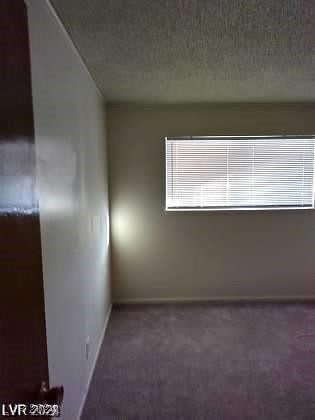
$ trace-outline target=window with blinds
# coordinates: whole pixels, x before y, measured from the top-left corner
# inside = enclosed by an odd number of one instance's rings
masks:
[[[181,138],[166,138],[166,210],[231,210],[284,209],[305,209],[314,208],[314,143],[315,137],[285,136],[270,137],[223,137]]]

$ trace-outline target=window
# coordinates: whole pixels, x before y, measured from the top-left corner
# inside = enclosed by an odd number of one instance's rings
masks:
[[[315,137],[305,136],[265,136],[263,137],[204,137],[166,138],[166,210],[237,210],[278,209],[305,209],[314,208],[314,143]]]

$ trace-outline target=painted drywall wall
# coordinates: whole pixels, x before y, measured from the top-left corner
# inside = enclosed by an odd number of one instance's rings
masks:
[[[105,139],[105,117],[103,100],[72,44],[47,2],[42,0],[31,0],[27,2],[29,19],[37,165],[37,176],[39,184],[39,202],[41,214],[41,230],[43,261],[45,305],[50,382],[51,386],[63,384],[65,388],[65,396],[62,419],[76,419],[85,394],[87,385],[110,305],[109,244],[106,154]],[[86,361],[86,342],[89,336],[89,355]]]
[[[235,298],[315,297],[315,261],[314,257],[315,239],[315,212],[311,210],[254,212],[164,212],[164,136],[202,135],[315,134],[315,105],[241,105],[230,105],[210,106],[162,106],[150,107],[113,105],[108,108],[108,124],[111,202],[113,287],[115,300],[141,300]]]

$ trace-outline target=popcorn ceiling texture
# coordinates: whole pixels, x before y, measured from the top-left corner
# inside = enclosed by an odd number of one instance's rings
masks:
[[[52,3],[108,102],[185,103],[222,102],[252,102],[315,101],[315,0],[117,0],[51,0]]]

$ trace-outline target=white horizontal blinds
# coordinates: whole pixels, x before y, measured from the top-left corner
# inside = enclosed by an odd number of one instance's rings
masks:
[[[255,145],[255,149],[253,189],[253,204],[257,206],[269,205],[278,206],[305,206],[312,207],[314,199],[313,194],[313,175],[314,147],[313,140],[307,140],[279,139],[272,141],[261,141]]]
[[[286,138],[220,138],[184,139],[167,139],[166,144],[166,204],[167,208],[280,208],[301,207],[312,208],[314,200],[313,188],[314,168],[314,138]]]

